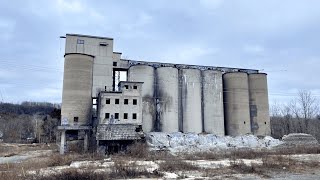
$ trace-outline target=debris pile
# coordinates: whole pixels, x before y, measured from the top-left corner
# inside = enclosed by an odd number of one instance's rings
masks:
[[[289,146],[318,146],[319,144],[315,137],[309,134],[299,133],[293,133],[291,134],[285,135],[282,139],[284,143],[284,145]]]
[[[205,151],[234,148],[257,148],[255,149],[262,148],[271,148],[283,144],[280,140],[267,136],[261,139],[253,135],[246,135],[233,137],[227,136],[218,136],[211,134],[206,134],[184,133],[179,132],[175,133],[153,132],[146,134],[146,139],[151,148],[155,150],[169,150],[172,152],[190,152]]]

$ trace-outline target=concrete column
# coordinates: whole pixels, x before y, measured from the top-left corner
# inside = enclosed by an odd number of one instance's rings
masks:
[[[85,131],[84,142],[84,152],[87,152],[88,150],[89,139],[88,136],[88,131]]]
[[[65,152],[66,142],[66,130],[62,130],[61,133],[61,140],[60,149],[60,153],[62,156]]]

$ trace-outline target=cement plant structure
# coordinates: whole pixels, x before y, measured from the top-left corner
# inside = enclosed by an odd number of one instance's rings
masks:
[[[65,53],[61,122],[58,128],[61,132],[61,153],[66,152],[66,140],[69,134],[76,134],[78,139],[84,140],[84,150],[93,144],[99,147],[107,147],[125,141],[131,141],[143,138],[143,133],[157,131],[161,132],[208,133],[222,136],[226,135],[235,136],[249,133],[260,136],[270,135],[270,125],[267,82],[267,74],[251,69],[191,65],[141,61],[121,59],[121,53],[113,51],[113,38],[73,34],[68,34],[61,38],[66,38]]]

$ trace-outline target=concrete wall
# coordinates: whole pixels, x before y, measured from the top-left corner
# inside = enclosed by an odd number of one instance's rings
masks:
[[[71,125],[87,125],[90,123],[91,117],[92,100],[91,96],[92,84],[93,62],[93,57],[88,55],[74,54],[70,54],[65,56],[64,69],[63,88],[62,97],[62,109],[61,113],[62,117],[62,123],[67,122]],[[74,123],[74,118],[78,116],[78,123]]]
[[[178,116],[179,110],[178,100],[179,92],[178,73],[178,69],[171,67],[161,67],[156,70],[157,72],[157,97],[158,103],[157,101],[158,108],[157,108],[160,126],[160,131],[165,132],[178,132],[179,130],[179,114]]]
[[[142,108],[141,87],[142,83],[137,83],[132,82],[128,83],[122,83],[122,85],[128,85],[129,89],[121,88],[121,92],[101,92],[99,98],[99,124],[112,124],[136,124],[141,125],[142,123]],[[105,118],[105,113],[109,113],[110,114],[110,118],[108,119]],[[137,113],[137,118],[135,119],[132,118],[133,113]],[[119,113],[119,118],[115,120],[115,113]],[[128,113],[128,118],[124,120],[124,113]],[[110,104],[106,104],[106,99],[110,99]],[[115,104],[115,99],[119,99],[119,104]],[[124,104],[124,99],[128,99],[128,104]],[[133,102],[134,99],[137,100],[137,105],[134,105]],[[133,89],[132,87],[134,86],[138,86],[138,89]],[[112,114],[114,119],[111,119]]]
[[[127,61],[120,61],[121,54],[113,52],[113,39],[111,38],[96,37],[86,36],[67,34],[66,39],[66,45],[65,50],[66,54],[71,53],[82,53],[94,56],[93,71],[92,97],[97,97],[99,92],[106,89],[108,90],[112,90],[113,82],[113,68],[128,68]],[[117,66],[113,66],[113,62],[117,62]]]
[[[121,53],[113,52],[113,39],[111,38],[89,36],[83,35],[67,34],[66,39],[66,54],[71,53],[85,54],[94,56],[94,58],[90,57],[90,61],[80,55],[75,56],[66,55],[65,68],[62,113],[63,117],[67,118],[71,122],[76,115],[69,113],[78,111],[83,114],[81,119],[88,119],[91,109],[91,97],[97,97],[100,91],[113,91],[113,70],[130,70],[128,74],[129,81],[139,81],[144,82],[141,92],[141,112],[143,109],[143,114],[140,118],[143,122],[143,131],[148,132],[156,129],[167,132],[173,132],[181,130],[185,132],[193,132],[200,133],[204,131],[210,133],[220,135],[224,134],[224,118],[227,134],[232,135],[237,135],[251,132],[250,121],[251,116],[252,130],[255,134],[264,135],[270,134],[269,127],[267,103],[268,102],[266,77],[259,75],[256,76],[252,73],[258,73],[258,70],[221,67],[203,66],[178,64],[151,62],[129,60],[121,59]],[[91,80],[75,77],[78,72],[82,76],[91,77]],[[75,102],[82,100],[76,111],[74,108]],[[249,85],[250,87],[250,97],[251,107],[249,112]],[[222,81],[224,85],[224,95],[221,93]],[[228,72],[223,76],[223,81],[221,76],[221,72]],[[87,94],[90,90],[90,102]],[[80,61],[73,61],[70,59],[80,59]],[[252,74],[248,80],[247,73]],[[109,94],[111,98],[119,94],[113,95]],[[125,92],[120,96],[127,96]],[[224,107],[221,105],[224,99]],[[115,108],[115,107],[105,108],[106,109]],[[82,122],[87,124],[87,120]],[[90,86],[91,90],[86,89]]]
[[[222,72],[218,71],[211,70],[207,70],[202,72],[203,84],[203,108],[204,132],[214,134],[218,135],[223,136],[225,135],[224,125],[224,121],[223,98],[222,76]]]
[[[144,82],[142,86],[142,99],[143,103],[142,108],[143,116],[142,114],[143,130],[145,132],[149,132],[153,131],[155,125],[156,113],[154,98],[154,90],[155,92],[154,85],[154,68],[150,66],[142,65],[138,65],[130,67],[129,72],[129,81],[139,81]]]
[[[267,75],[262,73],[256,74],[249,74],[249,86],[250,106],[250,110],[251,126],[253,134],[258,135],[263,135],[263,136],[271,134],[270,125],[269,107],[268,100],[267,78]]]
[[[203,129],[202,128],[201,104],[201,82],[202,80],[200,70],[196,69],[182,69],[182,100],[183,122],[183,132],[187,133],[190,132],[197,133],[201,133]]]
[[[224,105],[226,129],[226,134],[232,136],[243,135],[251,132],[250,120],[249,105],[248,77],[247,73],[237,72],[227,73],[223,75],[224,86],[223,91],[224,89]]]

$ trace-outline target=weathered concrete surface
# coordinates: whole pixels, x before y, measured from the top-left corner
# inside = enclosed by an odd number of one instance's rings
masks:
[[[92,100],[91,96],[92,86],[93,60],[93,57],[88,55],[76,54],[70,54],[65,56],[64,71],[63,87],[62,100],[61,115],[62,123],[66,122],[70,125],[89,125],[91,118]],[[78,122],[73,121],[75,117],[78,117]]]
[[[150,132],[154,129],[155,117],[156,112],[154,98],[154,68],[150,66],[142,65],[138,65],[130,67],[129,72],[129,81],[135,81],[144,82],[142,86],[142,116],[143,131],[146,132]]]
[[[202,72],[203,84],[203,108],[204,130],[206,133],[215,134],[221,136],[225,136],[224,122],[223,99],[222,75],[222,72],[218,71],[208,70]]]
[[[178,71],[176,68],[168,67],[162,67],[157,69],[157,86],[156,86],[158,94],[158,106],[157,110],[159,114],[160,131],[163,132],[178,132],[179,130],[179,114],[178,116],[179,111],[179,107],[178,98],[179,94]]]
[[[197,133],[201,133],[203,129],[201,110],[201,82],[202,82],[200,70],[196,69],[182,69],[182,100],[183,122],[183,132],[187,133],[190,132]]]
[[[139,127],[138,125],[126,124],[113,124],[107,125],[100,124],[97,128],[97,137],[96,135],[97,140],[140,140],[143,135],[143,133],[141,132],[136,132],[137,129],[139,129]]]
[[[142,103],[141,88],[143,87],[141,82],[127,82],[122,81],[124,82],[120,82],[121,91],[117,92],[101,92],[99,95],[99,101],[98,116],[100,124],[135,124],[142,125]],[[106,99],[110,99],[110,104],[106,104]],[[105,113],[109,113],[109,118],[105,118]],[[128,100],[128,104],[124,104],[124,99]],[[127,113],[127,119],[124,118],[124,113]],[[116,99],[119,100],[119,104],[115,104]],[[133,114],[136,114],[136,119],[133,118]],[[118,117],[116,119],[116,113],[118,113]],[[136,86],[137,89],[134,89],[133,86]],[[136,101],[136,104],[133,104],[134,100]],[[124,88],[126,85],[129,89]]]
[[[268,96],[267,75],[263,73],[253,73],[255,74],[250,74],[248,75],[249,81],[249,94],[250,100],[249,98],[250,107],[251,129],[253,134],[258,135],[266,136],[271,134],[270,123],[269,109]]]
[[[223,75],[224,103],[225,118],[226,128],[226,134],[232,136],[243,135],[251,132],[250,120],[249,103],[248,77],[247,73],[237,72],[227,73]]]

